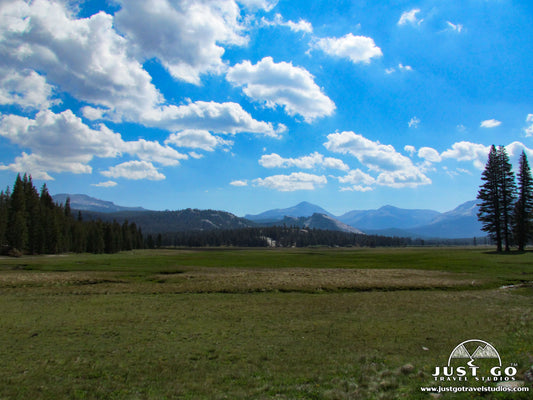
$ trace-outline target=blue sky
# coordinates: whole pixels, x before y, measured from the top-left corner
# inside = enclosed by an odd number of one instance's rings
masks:
[[[83,193],[120,204],[155,209],[209,208],[229,211],[238,215],[291,206],[303,200],[315,203],[338,215],[353,209],[372,209],[388,204],[404,208],[427,208],[446,211],[475,198],[490,144],[505,145],[514,164],[522,150],[533,157],[533,24],[533,5],[528,1],[495,0],[370,2],[362,1],[206,0],[202,1],[134,0],[85,1],[1,0],[0,11],[0,187],[12,185],[17,173],[30,173],[39,188],[45,181],[51,193]]]

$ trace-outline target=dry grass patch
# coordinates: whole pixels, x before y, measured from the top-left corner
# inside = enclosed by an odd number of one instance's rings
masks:
[[[89,285],[105,283],[117,283],[124,282],[117,278],[117,274],[112,272],[73,271],[65,272],[47,272],[25,271],[14,270],[16,271],[3,271],[0,275],[0,287],[15,287],[34,286],[41,287],[67,285]]]
[[[409,269],[352,269],[330,268],[245,268],[185,267],[178,271],[154,274],[135,274],[113,271],[46,271],[5,270],[0,273],[0,289],[6,290],[20,288],[34,289],[49,292],[98,294],[103,293],[237,293],[281,291],[290,292],[312,292],[346,290],[360,291],[377,290],[436,289],[479,287],[485,282],[481,280],[472,281],[467,275],[440,271],[429,271]]]
[[[267,269],[263,268],[251,269],[227,268],[195,268],[186,272],[175,274],[161,274],[156,277],[157,281],[171,286],[175,292],[237,292],[260,291],[306,291],[329,290],[392,290],[481,286],[481,281],[473,281],[463,275],[438,271],[370,269],[337,269],[299,268]]]

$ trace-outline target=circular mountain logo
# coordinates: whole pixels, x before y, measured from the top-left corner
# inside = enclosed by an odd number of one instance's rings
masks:
[[[501,367],[501,360],[500,356],[498,352],[490,343],[480,340],[473,339],[465,341],[458,345],[451,353],[448,360],[448,366],[450,366],[453,359],[467,359],[470,361],[466,364],[474,363],[473,362],[478,359],[497,359],[500,367]],[[471,354],[467,348],[473,346],[476,348]]]
[[[494,346],[484,340],[474,339],[463,341],[450,352],[447,365],[441,367],[437,366],[434,373],[432,375],[436,381],[466,381],[470,380],[481,381],[502,381],[515,380],[514,376],[517,372],[516,368],[512,366],[502,369],[502,361],[498,352]]]

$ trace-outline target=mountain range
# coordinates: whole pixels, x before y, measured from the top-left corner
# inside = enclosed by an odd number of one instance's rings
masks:
[[[52,196],[55,203],[65,204],[67,198],[70,199],[71,208],[84,211],[92,211],[109,213],[109,212],[132,211],[148,211],[141,207],[126,207],[115,205],[113,202],[101,200],[82,194],[66,194],[62,193]]]
[[[52,196],[55,202],[64,203],[69,196],[71,208],[75,210],[81,210],[84,218],[135,222],[142,227],[144,233],[152,233],[191,230],[230,229],[259,226],[279,225],[296,226],[307,228],[325,229],[356,233],[361,233],[418,238],[442,238],[451,239],[481,237],[486,235],[481,231],[481,225],[477,218],[478,207],[475,200],[464,203],[452,210],[444,213],[428,209],[403,209],[388,205],[372,210],[353,210],[337,217],[320,206],[305,202],[283,209],[272,209],[255,215],[247,214],[243,219],[225,211],[188,209],[177,211],[153,211],[138,207],[123,207],[110,202],[97,199],[84,195],[74,195],[60,194]]]

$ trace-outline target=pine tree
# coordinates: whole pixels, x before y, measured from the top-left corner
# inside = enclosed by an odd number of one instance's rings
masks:
[[[524,251],[526,244],[533,235],[533,180],[531,172],[525,152],[522,151],[519,161],[519,171],[517,175],[518,185],[518,199],[515,205],[513,217],[513,228],[514,238],[519,251]]]
[[[479,207],[478,218],[482,223],[482,230],[488,233],[491,239],[496,242],[498,252],[502,251],[502,235],[501,224],[502,226],[500,207],[501,209],[499,190],[499,179],[500,173],[499,162],[496,147],[492,145],[488,156],[488,160],[484,171],[481,178],[484,182],[481,186],[476,199],[480,200]]]
[[[516,187],[515,178],[510,161],[504,146],[498,146],[498,155],[500,170],[500,178],[499,182],[500,188],[501,209],[502,217],[502,233],[506,252],[510,252],[510,246],[512,238],[512,218],[516,196]]]
[[[19,174],[16,179],[10,201],[10,205],[8,214],[7,236],[8,244],[12,247],[22,251],[26,250],[28,242],[27,216],[26,213],[26,198],[24,188],[24,183]]]
[[[6,236],[7,230],[8,212],[9,202],[9,187],[6,193],[0,191],[0,251],[4,251],[4,246],[7,246],[7,240]]]
[[[31,176],[27,179],[25,175],[23,180],[25,195],[25,201],[27,216],[28,244],[28,250],[30,254],[38,254],[42,252],[44,244],[44,233],[42,228],[40,204],[40,198],[38,193],[33,184]]]
[[[482,229],[488,233],[492,240],[496,242],[498,252],[502,252],[504,242],[506,251],[510,251],[512,225],[511,227],[512,215],[516,193],[516,186],[511,164],[508,156],[503,146],[496,147],[492,145],[488,156],[488,160],[484,171],[481,178],[484,182],[481,186],[477,196],[480,201],[479,206],[478,218],[483,224]]]

